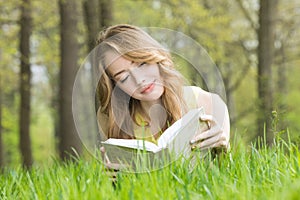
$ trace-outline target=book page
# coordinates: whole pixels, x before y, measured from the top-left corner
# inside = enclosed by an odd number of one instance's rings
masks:
[[[204,115],[204,109],[202,108],[197,108],[199,109],[194,109],[190,111],[166,130],[159,139],[158,142],[158,146],[162,148],[168,148],[170,152],[174,153],[176,157],[180,153],[187,155],[190,149],[190,141],[195,134],[196,134],[199,129],[199,126],[205,126],[206,124],[200,122],[199,118],[203,113]]]
[[[164,132],[160,137],[158,140],[158,146],[164,148],[166,147],[168,143],[172,141],[178,134],[184,134],[184,131],[182,131],[188,124],[194,122],[194,125],[198,127],[199,125],[194,121],[199,122],[199,118],[203,113],[204,115],[204,110],[201,106],[201,108],[199,108],[191,110],[187,113],[180,119],[173,124],[167,129]],[[195,131],[194,135],[196,133]]]
[[[121,147],[113,145],[105,144],[104,145],[106,151],[106,155],[108,159],[111,163],[116,163],[121,164],[122,168],[119,170],[130,172],[137,172],[135,171],[142,172],[149,172],[149,169],[156,170],[154,169],[159,169],[169,164],[170,162],[170,158],[167,149],[163,149],[155,153],[154,152],[146,151],[148,152],[143,152],[143,150],[138,150],[133,148]]]
[[[109,145],[113,145],[121,147],[132,148],[137,149],[144,150],[152,152],[156,152],[162,149],[155,144],[151,142],[143,140],[127,139],[117,139],[111,138],[103,142],[102,143],[102,144]]]

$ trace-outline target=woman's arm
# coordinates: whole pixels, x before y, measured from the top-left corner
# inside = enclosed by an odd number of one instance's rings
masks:
[[[197,92],[198,92],[198,96],[197,103],[199,107],[204,107],[206,114],[201,116],[201,120],[207,122],[209,126],[208,130],[201,132],[195,135],[191,142],[193,147],[197,147],[201,149],[214,148],[220,148],[227,149],[229,148],[230,130],[230,123],[228,111],[227,107],[223,100],[217,95],[212,93],[207,92],[199,88]]]

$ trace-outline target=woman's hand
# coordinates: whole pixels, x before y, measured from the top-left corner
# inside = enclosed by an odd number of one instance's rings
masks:
[[[117,163],[111,163],[105,151],[105,149],[106,148],[102,147],[100,149],[103,162],[106,169],[107,174],[111,179],[114,183],[116,181],[117,173],[122,167],[123,166]]]
[[[201,150],[211,148],[220,148],[226,150],[229,148],[229,136],[230,138],[229,132],[224,131],[223,129],[212,115],[202,115],[199,120],[206,122],[208,126],[208,128],[203,130],[203,128],[197,133],[191,141],[192,149],[193,149],[197,148]]]

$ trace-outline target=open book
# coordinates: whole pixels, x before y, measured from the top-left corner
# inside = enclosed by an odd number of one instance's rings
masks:
[[[190,141],[193,137],[198,131],[202,131],[207,129],[207,124],[200,121],[199,117],[205,113],[203,107],[191,110],[187,113],[180,119],[174,123],[168,128],[165,130],[157,141],[157,145],[153,143],[144,140],[130,139],[117,139],[111,138],[105,141],[101,142],[104,147],[109,160],[113,163],[119,163],[129,165],[135,165],[134,169],[137,164],[137,159],[140,163],[141,158],[147,161],[147,165],[154,165],[154,163],[161,165],[161,163],[165,163],[177,158],[182,155],[188,157],[191,151]]]

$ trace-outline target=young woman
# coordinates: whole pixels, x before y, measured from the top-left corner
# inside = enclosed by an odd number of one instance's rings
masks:
[[[124,24],[109,27],[101,32],[98,39],[97,56],[100,60],[100,68],[102,75],[99,81],[97,93],[100,98],[100,106],[97,113],[99,127],[103,134],[108,138],[142,138],[155,143],[165,129],[170,125],[182,117],[185,113],[191,109],[199,107],[203,107],[205,111],[206,115],[202,116],[200,120],[205,121],[209,124],[209,129],[195,133],[195,137],[191,141],[191,148],[207,149],[208,148],[222,148],[227,149],[229,145],[230,127],[228,112],[226,105],[218,95],[207,92],[196,86],[184,86],[183,76],[175,70],[170,53],[165,49],[155,40],[144,31],[135,26]]]

